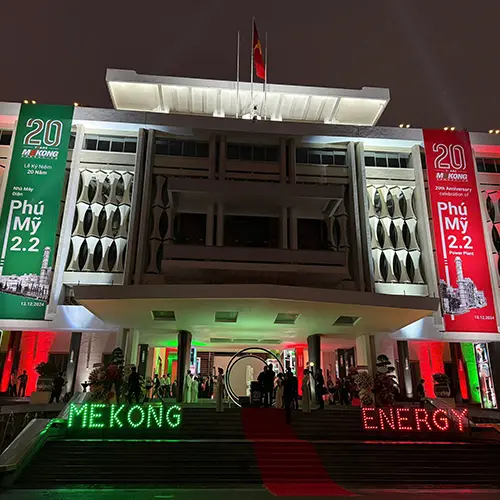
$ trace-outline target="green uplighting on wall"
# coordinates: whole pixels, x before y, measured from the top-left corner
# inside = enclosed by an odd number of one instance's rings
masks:
[[[182,419],[182,409],[176,405],[171,406],[167,408],[162,405],[126,405],[95,403],[86,403],[81,405],[73,404],[70,405],[68,420],[68,428],[87,429],[120,429],[124,428],[131,429],[143,428],[147,429],[158,428],[168,428],[173,429],[180,426]]]
[[[469,390],[471,398],[470,402],[481,404],[481,398],[479,380],[477,369],[474,347],[472,343],[461,343],[461,347],[463,359],[467,370],[469,386]]]

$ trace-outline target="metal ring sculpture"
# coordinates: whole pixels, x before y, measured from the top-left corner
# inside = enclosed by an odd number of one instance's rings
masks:
[[[234,392],[231,387],[230,382],[230,377],[231,371],[237,362],[245,358],[254,358],[258,359],[262,361],[264,365],[266,364],[265,360],[253,353],[247,352],[255,350],[262,351],[269,355],[277,361],[281,369],[281,372],[284,373],[284,369],[283,365],[278,357],[273,353],[267,349],[260,347],[250,347],[242,349],[233,356],[228,364],[226,371],[225,377],[226,383],[226,389],[230,398],[236,406],[241,407],[241,405],[239,402],[239,398]]]

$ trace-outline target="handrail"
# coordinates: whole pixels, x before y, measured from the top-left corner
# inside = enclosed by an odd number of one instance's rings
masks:
[[[441,399],[437,398],[425,398],[429,403],[437,409],[441,409],[447,411],[450,419],[457,424],[461,423],[455,412],[453,412],[454,408],[445,401]],[[468,410],[466,416],[462,417],[467,421],[468,427],[471,429],[478,426],[471,420]]]

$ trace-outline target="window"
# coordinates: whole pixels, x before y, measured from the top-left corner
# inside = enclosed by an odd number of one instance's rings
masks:
[[[69,143],[69,148],[70,150],[74,149],[76,137],[76,133],[71,133]]]
[[[180,244],[193,245],[205,245],[206,225],[206,214],[182,213],[178,213],[175,219],[175,241]]]
[[[238,216],[226,215],[224,223],[224,243],[226,246],[241,247],[261,247],[277,248],[279,237],[279,219],[272,217],[244,216]]]
[[[10,131],[4,130],[0,130],[0,146],[9,146],[12,138],[12,132]]]
[[[399,168],[409,168],[409,154],[405,153],[399,153],[369,152],[365,152],[365,166],[368,167]]]
[[[206,142],[188,141],[176,139],[157,138],[156,142],[155,151],[156,155],[190,157],[205,158],[209,158],[209,144]]]
[[[279,146],[266,146],[260,145],[238,144],[228,143],[227,148],[227,160],[234,160],[248,161],[261,162],[271,162],[275,163],[279,162],[280,156]]]
[[[130,153],[136,153],[137,147],[137,137],[119,137],[91,135],[85,135],[84,148],[86,150],[121,153],[123,152]],[[74,145],[74,138],[73,140],[73,147]],[[70,149],[71,147],[71,141],[70,143]]]
[[[347,165],[346,158],[346,151],[337,149],[300,148],[296,148],[296,162],[301,163],[317,165],[345,166]]]
[[[500,159],[490,158],[476,158],[477,168],[478,172],[494,173],[500,173]]]
[[[327,227],[324,220],[316,219],[301,219],[297,219],[298,243],[298,248],[308,250],[328,250],[329,246],[327,235]]]

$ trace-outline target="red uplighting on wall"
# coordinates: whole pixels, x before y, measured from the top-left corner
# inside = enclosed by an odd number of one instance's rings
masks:
[[[444,343],[440,342],[419,342],[418,345],[419,349],[418,354],[421,378],[425,380],[424,388],[428,397],[435,397],[433,380],[432,375],[438,373],[444,373],[444,363],[443,359],[444,355]]]
[[[300,396],[302,393],[303,374],[304,368],[304,347],[296,347],[295,350],[296,361],[296,365],[298,384],[298,390]]]
[[[370,431],[411,432],[441,432],[455,430],[462,432],[464,431],[464,421],[467,421],[467,409],[460,410],[451,410],[451,414],[442,409],[433,410],[429,410],[422,408],[409,408],[405,407],[393,408],[365,408],[362,408],[362,422],[363,430]],[[452,420],[456,425],[452,427]]]
[[[9,348],[7,352],[2,373],[0,392],[6,392],[8,389],[10,376],[12,368],[13,360],[14,353],[12,348]]]
[[[56,335],[56,332],[34,332],[26,331],[22,333],[21,344],[21,353],[19,367],[17,374],[19,376],[26,369],[28,377],[28,383],[26,389],[26,396],[29,396],[36,388],[38,376],[34,368],[41,362],[47,362],[52,344]]]
[[[469,397],[468,390],[467,377],[465,371],[464,365],[462,359],[458,359],[458,370],[459,380],[460,392],[463,399],[468,399]]]

